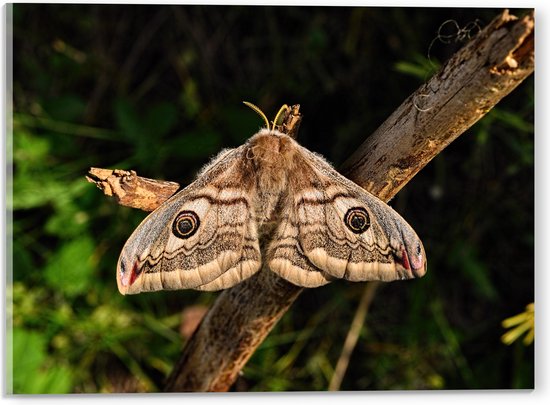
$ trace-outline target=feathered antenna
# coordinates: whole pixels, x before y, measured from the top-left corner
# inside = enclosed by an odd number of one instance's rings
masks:
[[[259,115],[262,117],[266,124],[267,129],[269,130],[271,129],[270,126],[269,122],[266,116],[260,108],[253,104],[249,102],[245,101],[243,101],[243,103],[254,111]]]
[[[273,121],[271,126],[266,116],[263,112],[259,107],[252,103],[247,101],[243,101],[243,103],[254,111],[263,118],[264,121],[268,130],[274,129],[278,126],[278,122],[281,117],[282,117],[284,113],[290,110],[289,106],[285,104],[280,108]]]
[[[284,104],[279,110],[275,117],[273,121],[273,129],[275,129],[278,125],[278,121],[281,116],[286,112],[290,110],[290,108],[288,105]]]

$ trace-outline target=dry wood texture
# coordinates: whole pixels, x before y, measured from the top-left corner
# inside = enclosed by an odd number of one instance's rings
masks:
[[[385,201],[390,199],[423,167],[449,144],[478,120],[534,71],[534,16],[532,12],[519,20],[505,10],[448,61],[444,67],[405,101],[361,146],[342,167],[342,173]],[[166,384],[165,391],[228,391],[241,369],[275,324],[303,290],[283,280],[270,271],[263,270],[231,289],[222,292],[189,341]],[[120,182],[124,176],[100,172],[94,169],[91,180],[116,197],[121,189],[125,198],[118,197],[121,204],[148,210],[153,209],[178,188],[170,188],[162,195],[157,182],[143,178],[134,189],[127,180],[124,187]],[[295,135],[300,121],[290,114],[286,118],[287,128],[283,127],[285,132]],[[140,202],[143,194],[147,198]]]
[[[435,156],[488,112],[505,96],[534,71],[534,16],[532,12],[519,20],[505,10],[448,61],[442,69],[403,102],[391,115],[357,150],[341,167],[341,173],[385,201],[390,199],[422,168]]]
[[[114,196],[118,203],[122,205],[134,208],[138,208],[149,212],[155,209],[177,191],[180,187],[178,183],[172,182],[149,179],[138,176],[135,171],[129,171],[117,169],[111,170],[112,169],[91,168],[86,177],[88,181],[94,183],[108,196]]]

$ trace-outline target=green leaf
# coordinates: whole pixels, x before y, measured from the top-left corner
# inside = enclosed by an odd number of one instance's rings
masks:
[[[72,372],[68,367],[53,363],[52,358],[48,359],[46,352],[47,343],[45,335],[32,331],[28,331],[21,328],[15,328],[12,335],[13,343],[13,363],[8,365],[8,372],[13,371],[13,394],[61,394],[70,392],[73,384]]]
[[[42,165],[50,154],[50,141],[46,138],[37,136],[23,129],[19,129],[15,128],[13,136],[13,160],[17,167],[17,171],[26,171],[32,168]],[[14,117],[14,127],[17,127],[17,119]]]
[[[86,231],[88,228],[90,214],[80,208],[70,200],[64,203],[61,201],[57,204],[55,213],[47,220],[45,228],[47,233],[65,238],[73,237],[77,237]]]
[[[73,374],[68,367],[60,365],[50,365],[52,366],[47,366],[36,375],[32,385],[33,392],[29,393],[42,394],[61,394],[70,393],[73,385]]]
[[[42,181],[25,174],[18,175],[14,176],[13,191],[13,210],[24,209],[28,209],[42,206],[47,204],[66,192],[66,187],[61,183],[54,180],[50,177],[44,177],[40,175],[37,175]]]
[[[92,280],[93,272],[92,258],[94,251],[95,245],[93,241],[89,236],[84,235],[76,239],[66,243],[51,257],[44,271],[45,280],[51,287],[70,297],[84,293],[89,287]]]
[[[395,64],[395,70],[401,73],[416,77],[421,79],[425,78],[427,73],[424,67],[417,64],[404,61],[402,61]]]
[[[394,69],[398,72],[402,73],[406,75],[412,76],[422,80],[426,80],[430,72],[432,72],[438,69],[440,64],[437,61],[431,60],[420,54],[416,54],[412,59],[412,61],[399,61],[394,65]]]
[[[70,201],[81,195],[88,189],[89,185],[84,179],[78,178],[71,182],[57,179],[49,173],[43,172],[38,172],[33,175],[24,173],[15,173],[13,185],[13,196],[12,207],[14,210],[35,208],[51,203],[60,209],[64,209]]]
[[[22,279],[21,274],[29,274],[35,269],[35,265],[33,261],[29,251],[21,241],[22,240],[14,239],[12,247],[13,251],[12,258],[13,256],[13,279],[18,280]]]
[[[32,332],[21,328],[14,328],[12,335],[13,343],[13,353],[12,364],[10,364],[8,355],[8,372],[13,372],[13,387],[14,393],[33,393],[33,383],[34,377],[40,366],[44,361],[46,357],[46,341],[45,336],[36,332]]]

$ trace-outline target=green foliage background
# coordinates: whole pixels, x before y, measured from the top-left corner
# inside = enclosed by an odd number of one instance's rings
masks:
[[[241,101],[254,101],[271,117],[283,103],[300,103],[304,118],[298,139],[309,149],[322,153],[337,166],[415,89],[432,75],[438,66],[462,46],[451,18],[462,28],[475,21],[482,27],[501,11],[496,9],[151,6],[18,4],[13,7],[13,135],[12,141],[13,197],[7,204],[14,217],[7,237],[13,237],[13,286],[7,290],[13,301],[13,393],[159,391],[185,340],[179,332],[183,309],[212,303],[217,294],[188,291],[148,293],[123,297],[117,291],[114,268],[122,245],[146,213],[119,206],[83,178],[90,166],[133,169],[143,176],[189,183],[198,169],[221,148],[239,145],[263,124]],[[378,291],[341,387],[346,390],[529,388],[534,387],[534,348],[520,343],[506,346],[500,342],[502,319],[522,311],[534,298],[534,85],[531,77],[417,175],[392,202],[422,238],[428,254],[428,275],[420,280],[387,284]],[[245,367],[235,391],[326,390],[365,284],[340,282],[304,292]],[[435,39],[440,27],[451,39],[445,43]]]

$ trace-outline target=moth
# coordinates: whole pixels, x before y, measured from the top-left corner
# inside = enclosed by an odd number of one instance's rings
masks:
[[[212,291],[229,288],[251,276],[262,268],[262,264],[293,284],[304,287],[319,287],[337,279],[356,281],[391,281],[422,277],[426,271],[425,251],[421,241],[408,223],[389,206],[337,172],[323,157],[303,147],[290,137],[274,129],[277,117],[271,130],[268,119],[261,113],[267,125],[240,147],[223,150],[199,172],[195,181],[171,197],[143,220],[124,245],[117,266],[117,284],[121,294],[133,294],[145,291],[185,289]]]

